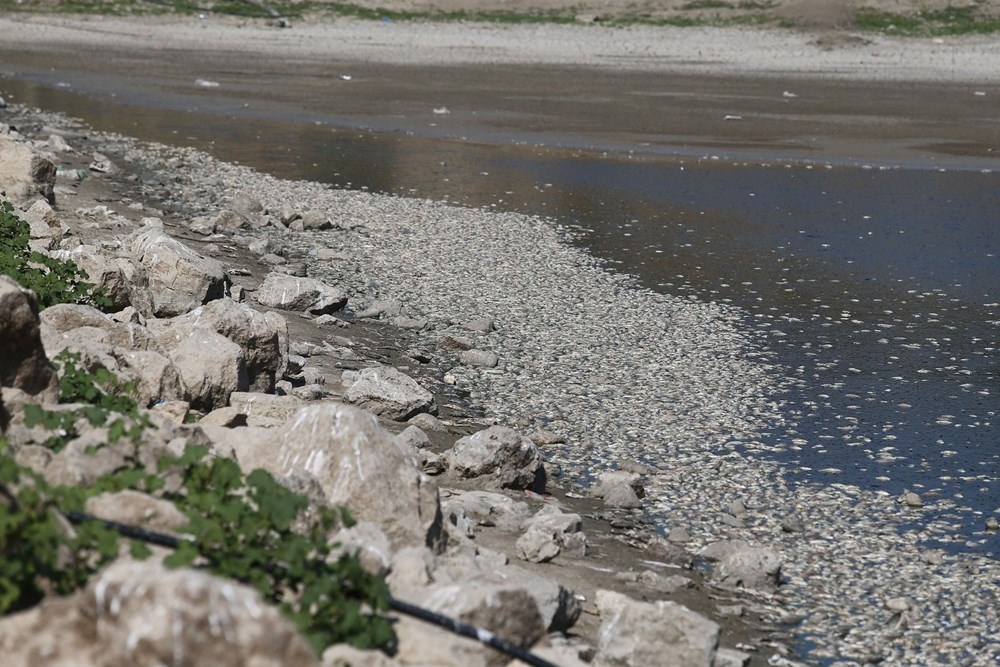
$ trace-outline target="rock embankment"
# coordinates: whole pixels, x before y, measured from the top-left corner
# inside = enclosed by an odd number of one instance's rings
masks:
[[[421,336],[438,326],[400,302],[379,302],[332,275],[313,276],[308,253],[294,254],[289,234],[361,226],[303,205],[270,206],[216,184],[196,187],[198,201],[219,200],[194,214],[188,192],[165,204],[141,199],[138,184],[168,179],[183,166],[175,161],[150,170],[155,150],[139,161],[137,148],[118,152],[62,118],[10,108],[0,128],[0,191],[30,225],[32,249],[77,263],[108,298],[107,310],[67,303],[40,310],[34,293],[0,276],[0,366],[4,435],[16,460],[54,483],[87,485],[136,456],[142,461],[196,442],[250,470],[263,468],[294,489],[305,489],[314,506],[347,506],[359,523],[330,538],[358,555],[366,569],[386,578],[393,595],[483,627],[560,665],[744,665],[765,645],[765,631],[750,625],[770,610],[764,601],[777,582],[780,555],[745,543],[728,543],[719,589],[692,567],[696,556],[645,531],[637,515],[610,509],[635,507],[642,494],[640,473],[602,477],[604,503],[553,487],[544,452],[562,438],[478,415],[463,386],[468,368],[488,374],[500,361],[486,346],[495,325],[491,318],[467,317],[437,332],[439,349],[423,344]],[[156,559],[141,564],[125,554],[80,591],[0,620],[0,642],[7,664],[181,664],[252,664],[506,665],[508,657],[410,618],[398,618],[396,656],[365,654],[338,644],[317,658],[295,630],[249,588],[192,570],[165,571]],[[25,405],[64,410],[56,401],[57,376],[50,358],[72,352],[86,370],[104,369],[135,385],[139,405],[152,422],[137,454],[117,444],[97,447],[108,429],[78,420],[76,436],[56,452],[44,446],[45,434],[25,422]],[[86,509],[107,519],[171,532],[184,524],[184,517],[168,500],[133,491],[94,496]],[[712,595],[739,601],[749,612],[742,618],[720,613]],[[456,350],[464,368],[444,364]],[[316,246],[313,259],[329,252]]]

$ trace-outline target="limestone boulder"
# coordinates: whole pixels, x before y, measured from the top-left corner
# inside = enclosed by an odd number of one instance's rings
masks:
[[[378,366],[355,372],[349,371],[344,373],[343,381],[347,388],[344,394],[344,401],[387,418],[402,421],[422,412],[436,412],[437,407],[433,395],[408,376],[390,366]]]
[[[171,317],[187,312],[207,302],[224,296],[227,279],[222,263],[202,255],[155,227],[147,227],[138,230],[125,239],[125,246],[142,266],[147,274],[151,293],[153,314],[159,317]]]
[[[642,483],[642,476],[637,473],[617,470],[615,471],[606,471],[599,474],[595,483],[591,488],[591,492],[594,496],[604,499],[606,506],[622,508],[635,508],[641,506],[641,498],[646,495]]]
[[[415,546],[398,549],[392,555],[389,574],[385,579],[393,596],[402,594],[404,598],[407,592],[413,589],[425,587],[432,582],[431,571],[434,567],[435,553],[425,546]]]
[[[469,366],[487,368],[493,368],[497,366],[499,362],[498,356],[494,353],[490,351],[477,349],[473,348],[468,350],[463,351],[460,355],[460,359],[462,363]]]
[[[61,222],[49,203],[43,199],[38,199],[19,217],[30,225],[30,238],[34,241],[42,241],[41,245],[48,250],[56,248],[68,228]]]
[[[75,343],[81,343],[87,348],[86,342],[101,343],[125,350],[164,352],[154,333],[141,324],[131,321],[120,321],[89,306],[76,304],[58,304],[45,309],[40,316],[42,340],[50,357],[67,347],[72,348]]]
[[[501,426],[493,426],[469,436],[459,439],[447,454],[448,461],[452,471],[462,478],[479,480],[489,487],[500,488],[544,490],[545,474],[538,448],[529,440],[510,428]]]
[[[712,667],[748,667],[752,658],[751,654],[742,651],[720,647],[716,653]]]
[[[256,591],[242,584],[191,569],[169,570],[150,562],[118,561],[93,579],[86,589],[66,598],[51,598],[31,611],[0,620],[0,646],[5,667],[133,667],[139,665],[211,665],[219,667],[282,667],[290,664],[308,667],[320,664],[307,643],[277,609],[269,606]]]
[[[135,399],[139,405],[148,407],[161,401],[185,400],[190,395],[181,373],[181,368],[164,354],[150,350],[127,350],[118,348],[113,351],[113,355],[118,363],[118,370],[117,374],[122,381],[134,383],[136,388]]]
[[[270,272],[256,294],[257,302],[265,306],[295,311],[304,311],[314,315],[328,314],[341,309],[347,304],[347,295],[343,290],[312,278],[292,276],[282,272]]]
[[[550,632],[561,632],[567,630],[575,624],[582,611],[581,603],[571,590],[556,581],[507,562],[506,556],[499,552],[492,552],[481,547],[472,550],[453,550],[436,561],[431,577],[436,583],[462,585],[470,581],[478,581],[489,584],[505,586],[515,586],[527,592],[533,599],[544,626]]]
[[[448,433],[448,426],[441,421],[436,417],[428,413],[419,413],[408,419],[408,424],[418,427],[426,433]]]
[[[265,420],[270,423],[278,424],[286,422],[304,406],[305,402],[300,398],[289,395],[282,396],[258,392],[235,392],[230,395],[230,406],[247,416],[248,420]]]
[[[324,230],[333,228],[334,224],[330,221],[325,212],[315,209],[311,209],[304,212],[301,217],[303,228],[305,230]]]
[[[553,579],[543,577],[516,566],[508,566],[502,570],[523,585],[533,598],[542,617],[544,624],[549,632],[565,632],[575,625],[582,612],[582,604],[573,591]]]
[[[248,423],[247,416],[232,406],[227,406],[213,410],[198,420],[198,424],[203,427],[208,426],[230,428],[236,428],[246,426]]]
[[[47,353],[51,358],[65,351],[71,352],[79,357],[74,363],[80,368],[90,373],[94,373],[103,368],[117,374],[119,370],[118,362],[115,357],[116,348],[109,342],[109,333],[102,329],[94,327],[80,327],[63,334],[53,335],[46,331],[43,324],[43,342]]]
[[[195,328],[167,356],[178,369],[184,388],[184,398],[196,409],[209,410],[227,405],[231,392],[246,391],[249,385],[243,352],[239,346],[222,335],[207,329]]]
[[[6,276],[0,276],[0,348],[3,352],[0,356],[0,386],[17,388],[29,394],[37,395],[47,402],[54,402],[58,396],[58,380],[55,370],[48,360],[41,338],[38,302],[34,293],[21,287],[18,283]]]
[[[331,538],[332,542],[338,546],[331,554],[330,559],[338,558],[342,554],[349,554],[357,558],[362,567],[368,572],[376,576],[384,577],[388,574],[392,560],[392,550],[386,535],[378,526],[368,521],[360,521],[348,528],[342,528]]]
[[[411,424],[396,436],[401,445],[410,448],[420,450],[430,447],[431,441],[425,432],[417,426]]]
[[[400,301],[392,299],[378,299],[373,302],[366,308],[358,313],[357,316],[363,318],[375,318],[382,317],[389,318],[397,316],[404,312],[404,306]]]
[[[100,311],[90,306],[79,304],[57,304],[46,309],[40,316],[41,323],[53,333],[62,334],[81,327],[93,327],[110,331],[114,325],[114,321]]]
[[[642,506],[642,502],[638,494],[628,485],[623,484],[614,486],[609,488],[603,493],[602,497],[606,506],[615,508],[630,509],[638,508]]]
[[[461,508],[463,514],[478,525],[495,526],[504,530],[518,530],[532,514],[526,502],[515,500],[504,494],[489,491],[467,490],[452,490],[450,495],[443,504],[452,508]]]
[[[524,534],[516,541],[517,556],[529,562],[547,562],[562,553],[576,557],[584,557],[586,550],[586,535],[581,531],[582,523],[581,515],[556,512],[541,512],[531,519]]]
[[[273,392],[276,381],[284,375],[288,365],[288,324],[281,315],[272,312],[262,313],[229,298],[221,298],[198,307],[188,313],[173,318],[150,322],[150,327],[157,333],[160,344],[167,350],[174,350],[189,337],[195,328],[202,328],[218,333],[239,346],[243,355],[248,386],[240,391]]]
[[[279,476],[301,471],[310,475],[318,482],[329,504],[346,506],[356,519],[370,521],[382,529],[394,547],[424,545],[437,549],[442,545],[442,520],[436,484],[418,469],[410,456],[397,444],[393,435],[382,429],[374,415],[350,406],[326,402],[306,406],[264,440],[237,451],[238,462],[246,470],[263,468]]]
[[[100,289],[111,301],[110,309],[117,311],[133,305],[143,316],[150,316],[153,312],[153,300],[149,288],[149,283],[145,270],[137,260],[129,256],[120,256],[91,245],[81,245],[71,249],[58,251],[52,254],[57,258],[71,261],[86,273],[88,281]]]
[[[56,178],[56,167],[51,161],[34,152],[31,148],[6,136],[0,135],[0,190],[6,193],[7,197],[16,202],[27,202],[40,196],[51,202],[55,200],[53,191]]]
[[[322,667],[401,667],[401,663],[378,650],[361,650],[346,644],[334,644],[324,651],[322,657]]]
[[[254,226],[251,220],[248,216],[233,210],[223,209],[210,219],[213,226],[216,230],[234,231],[246,229]],[[259,220],[259,217],[255,216],[254,220]]]
[[[152,332],[140,324],[117,321],[89,306],[69,304],[60,304],[44,310],[41,317],[42,341],[50,358],[68,350],[79,355],[78,366],[92,373],[101,368],[113,372],[122,382],[135,384],[137,390],[134,397],[140,405],[148,406],[158,402],[183,399],[189,394],[182,378],[179,366],[163,352]]]
[[[38,470],[50,484],[70,486],[85,486],[94,484],[99,477],[121,469],[125,466],[131,445],[121,441],[107,447],[107,429],[91,427],[84,418],[76,419],[76,426],[81,432],[80,436],[67,443],[59,452],[48,458],[38,456],[35,463],[44,463],[44,468]],[[33,456],[37,456],[40,452],[34,451]],[[42,441],[43,437],[35,440]]]
[[[720,629],[718,625],[681,605],[668,601],[653,603],[639,602],[619,593],[602,590],[597,593],[596,603],[602,620],[597,651],[593,661],[594,667],[644,667],[650,665],[661,665],[665,667],[712,667],[718,643]]]
[[[242,192],[236,194],[233,198],[231,206],[232,210],[242,215],[249,217],[255,217],[264,215],[265,211],[264,205],[259,198],[252,194],[247,192]]]

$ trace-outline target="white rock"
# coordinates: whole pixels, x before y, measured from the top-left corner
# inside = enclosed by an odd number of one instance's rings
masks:
[[[319,403],[301,409],[284,425],[274,429],[268,438],[250,444],[237,452],[238,461],[246,471],[261,467],[278,476],[302,471],[314,477],[331,505],[345,505],[356,519],[370,521],[382,529],[394,547],[424,545],[436,548],[442,544],[442,520],[436,485],[417,468],[410,456],[400,448],[391,434],[382,429],[374,415],[353,407],[334,403]]]
[[[535,487],[544,482],[544,470],[538,449],[532,442],[512,429],[500,426],[494,426],[459,439],[447,454],[450,468],[462,478],[476,478],[494,488],[528,489]]]
[[[378,415],[399,421],[405,420],[421,412],[433,412],[437,409],[433,395],[421,386],[416,381],[389,365],[363,369],[355,375],[349,375],[345,378],[349,383],[344,394],[344,401],[371,411]]]
[[[153,314],[159,317],[168,317],[187,312],[208,301],[223,297],[225,290],[225,273],[222,266],[218,261],[203,256],[154,227],[144,227],[126,238],[125,244],[145,270],[149,283],[153,304]]]
[[[281,272],[271,272],[267,276],[255,296],[260,305],[296,311],[305,311],[314,315],[328,314],[343,308],[347,303],[348,298],[343,290],[312,278],[295,277]]]
[[[597,667],[643,667],[653,665],[670,665],[674,667],[711,667],[718,646],[719,626],[711,621],[681,605],[668,601],[653,603],[638,602],[619,593],[599,589],[596,602],[602,620],[597,651],[593,663]]]

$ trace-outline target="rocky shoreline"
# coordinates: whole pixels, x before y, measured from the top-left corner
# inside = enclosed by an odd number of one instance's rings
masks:
[[[774,399],[782,381],[732,309],[646,292],[565,243],[567,233],[538,218],[451,207],[433,202],[331,190],[320,184],[282,181],[187,150],[141,144],[125,137],[95,134],[59,116],[11,106],[0,119],[17,130],[17,141],[59,165],[52,232],[38,240],[91,266],[126,255],[145,267],[142,247],[164,233],[222,268],[231,300],[208,289],[189,304],[168,303],[167,292],[123,290],[133,310],[118,319],[163,336],[192,325],[189,313],[257,306],[249,321],[280,313],[289,352],[258,362],[260,385],[229,388],[210,383],[195,397],[181,372],[180,398],[203,414],[201,431],[219,452],[240,458],[239,446],[269,428],[284,429],[293,412],[308,404],[346,401],[384,412],[381,424],[410,446],[417,466],[437,477],[449,546],[442,554],[422,545],[417,568],[413,535],[398,535],[399,526],[380,525],[385,568],[395,592],[428,592],[449,582],[466,592],[503,580],[549,592],[546,630],[554,631],[548,655],[559,664],[655,664],[634,656],[665,649],[663,627],[638,620],[664,612],[663,600],[680,602],[720,627],[722,651],[682,633],[682,642],[703,647],[689,664],[785,664],[801,658],[812,664],[992,664],[999,656],[995,561],[925,549],[921,540],[950,534],[947,524],[921,524],[919,504],[843,486],[791,488],[778,467],[749,458],[757,431],[780,416]],[[529,457],[519,472],[483,470],[484,444],[465,439],[477,431],[499,451],[531,451],[543,458],[551,495],[539,495],[537,460]],[[400,664],[448,664],[434,650],[462,640],[428,637],[424,648],[415,648],[419,629],[396,658]],[[624,613],[634,622],[624,634],[638,653],[616,657],[608,620]],[[454,654],[457,661],[496,664],[487,650],[468,646]],[[431,397],[439,417],[403,422]],[[599,589],[623,592],[649,603],[636,606]],[[384,407],[405,388],[414,394],[402,406]],[[245,393],[249,389],[282,391],[274,401]],[[87,344],[68,328],[58,345]],[[364,390],[385,380],[394,377],[393,390]],[[243,341],[245,366],[259,346]],[[476,605],[466,597],[469,608],[441,606],[460,615]],[[392,573],[420,571],[417,582]],[[791,646],[808,649],[808,656],[794,657]],[[463,450],[478,450],[475,460],[466,461]]]
[[[678,602],[697,628],[674,639],[677,646],[698,646],[687,664],[754,664],[782,646],[771,635],[774,606],[752,594],[718,587],[692,564],[707,560],[661,538],[638,509],[646,467],[604,475],[603,502],[557,480],[558,466],[540,458],[564,445],[565,434],[489,412],[470,379],[495,373],[500,361],[489,348],[497,323],[490,314],[470,315],[455,307],[450,324],[431,323],[408,304],[381,298],[354,249],[372,239],[374,215],[357,216],[313,205],[311,197],[295,201],[295,188],[237,168],[238,181],[228,181],[227,167],[205,181],[195,168],[221,169],[205,156],[93,133],[60,116],[13,106],[3,109],[4,189],[19,205],[18,214],[32,224],[33,248],[77,262],[115,301],[111,318],[84,306],[55,306],[42,312],[40,339],[49,358],[65,348],[80,353],[88,366],[102,366],[135,381],[161,432],[210,442],[216,454],[234,456],[243,466],[274,466],[274,452],[258,455],[250,443],[259,436],[269,440],[310,404],[330,411],[338,400],[380,413],[380,428],[370,438],[404,446],[413,458],[402,468],[420,476],[432,491],[380,495],[393,504],[344,498],[359,517],[374,523],[356,537],[371,569],[387,576],[395,594],[502,631],[518,609],[478,611],[482,596],[498,588],[532,592],[552,647],[537,650],[558,664],[575,664],[582,658],[605,664],[628,664],[599,648],[601,623],[622,612],[639,617],[610,635],[662,648],[663,618],[637,620]],[[324,663],[346,657],[358,664],[505,664],[490,649],[401,621],[398,661],[333,651]],[[6,434],[20,459],[55,482],[87,480],[110,462],[92,461],[71,445],[54,457],[34,443],[40,434],[24,426],[22,406],[34,399],[6,386],[3,400],[12,418]],[[43,643],[67,605],[61,600],[0,622],[0,644],[11,651],[27,628]],[[137,499],[109,498],[93,507],[104,519],[135,521]],[[263,178],[287,193],[263,207],[258,188],[242,179]],[[511,639],[526,646],[536,642],[538,627],[529,627]],[[21,291],[8,283],[5,298],[21,302]],[[25,657],[41,649],[38,642],[18,648]],[[51,384],[44,383],[37,397],[52,401]],[[339,276],[317,269],[322,261],[338,268]],[[442,516],[419,505],[437,506],[439,488]],[[374,509],[353,506],[355,502],[376,502]],[[20,376],[13,387],[32,388]],[[512,452],[527,458],[511,466]],[[438,600],[447,585],[459,589]],[[124,576],[118,564],[108,577]],[[779,564],[766,565],[773,579]],[[49,160],[52,169],[32,169]]]

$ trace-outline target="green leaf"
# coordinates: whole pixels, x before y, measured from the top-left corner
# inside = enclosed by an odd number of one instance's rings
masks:
[[[283,532],[289,529],[295,519],[307,506],[308,502],[303,496],[295,494],[280,486],[269,473],[261,469],[255,469],[247,478],[247,482],[255,491],[253,497],[262,515],[278,530]]]
[[[86,417],[90,425],[97,427],[104,425],[107,419],[108,414],[107,411],[102,408],[95,406],[85,406],[80,408],[80,412]],[[117,439],[117,438],[108,437],[113,440]]]
[[[180,458],[176,460],[176,465],[182,468],[188,468],[202,461],[207,456],[209,451],[206,447],[198,445],[188,445]]]
[[[58,260],[31,250],[29,245],[30,229],[28,224],[17,217],[10,202],[3,202],[0,206],[0,273],[10,276],[22,286],[36,292],[41,309],[59,303],[87,303],[93,286],[84,281],[85,274],[71,261]]]
[[[125,422],[121,419],[116,419],[111,424],[108,429],[107,439],[112,443],[116,442],[125,435],[126,431]]]
[[[190,566],[200,554],[194,544],[188,541],[182,541],[174,552],[165,558],[163,562],[165,566],[172,569]]]
[[[64,416],[60,412],[46,410],[39,405],[35,404],[28,404],[24,406],[24,412],[25,424],[29,429],[39,425],[43,426],[47,430],[53,430],[62,427],[65,421]]]
[[[153,552],[144,542],[137,540],[132,540],[130,543],[130,553],[132,557],[138,560],[145,560],[151,556]]]

